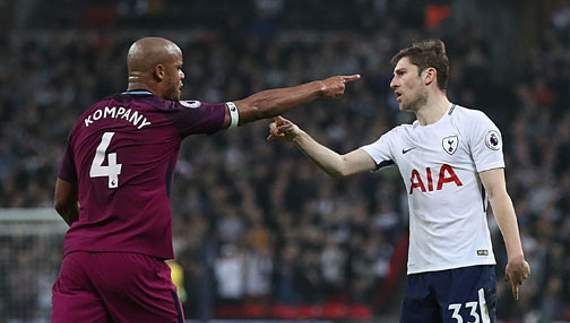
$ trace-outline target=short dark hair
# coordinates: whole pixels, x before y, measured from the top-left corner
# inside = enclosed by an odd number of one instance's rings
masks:
[[[405,57],[408,57],[411,63],[418,66],[418,74],[430,67],[435,68],[437,72],[437,81],[438,87],[442,90],[448,89],[447,88],[450,67],[449,60],[447,56],[444,41],[437,39],[431,39],[412,43],[412,45],[399,51],[397,54],[392,57],[391,62],[392,64],[396,65],[399,60]]]

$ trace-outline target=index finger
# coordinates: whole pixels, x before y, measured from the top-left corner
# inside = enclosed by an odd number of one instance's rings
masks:
[[[512,283],[512,291],[514,299],[518,301],[519,297],[519,285],[515,283]]]
[[[273,119],[276,124],[276,125],[280,125],[284,124],[288,122],[289,121],[280,115],[277,116],[273,118],[275,119]]]
[[[352,82],[357,80],[361,78],[360,74],[352,74],[354,75],[342,76],[342,79],[346,82]]]

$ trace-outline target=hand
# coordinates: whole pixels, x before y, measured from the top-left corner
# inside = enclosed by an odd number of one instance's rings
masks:
[[[269,134],[266,140],[270,141],[278,139],[282,139],[292,141],[295,137],[301,133],[301,131],[299,127],[287,119],[280,116],[273,118],[273,122],[269,123]]]
[[[337,97],[343,95],[346,87],[346,83],[355,81],[361,78],[359,74],[355,74],[348,76],[336,76],[330,77],[321,81],[321,93],[323,97],[332,98]]]
[[[525,280],[529,277],[530,273],[530,269],[529,265],[522,255],[513,259],[510,259],[507,264],[505,270],[505,280],[511,283],[513,297],[518,301],[519,292],[519,288]]]

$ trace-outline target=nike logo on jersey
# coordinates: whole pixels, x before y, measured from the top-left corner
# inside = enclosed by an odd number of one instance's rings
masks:
[[[412,147],[410,148],[406,148],[408,149],[404,148],[402,150],[402,154],[405,154],[412,150],[418,148],[416,147]]]

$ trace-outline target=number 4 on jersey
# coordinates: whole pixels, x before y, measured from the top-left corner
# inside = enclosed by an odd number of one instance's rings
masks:
[[[117,164],[117,153],[111,153],[107,154],[108,166],[103,166],[106,151],[115,133],[113,132],[105,132],[102,137],[100,142],[96,150],[95,156],[92,162],[89,174],[91,178],[100,177],[108,177],[108,188],[118,188],[118,175],[120,175],[121,171],[122,164]]]

